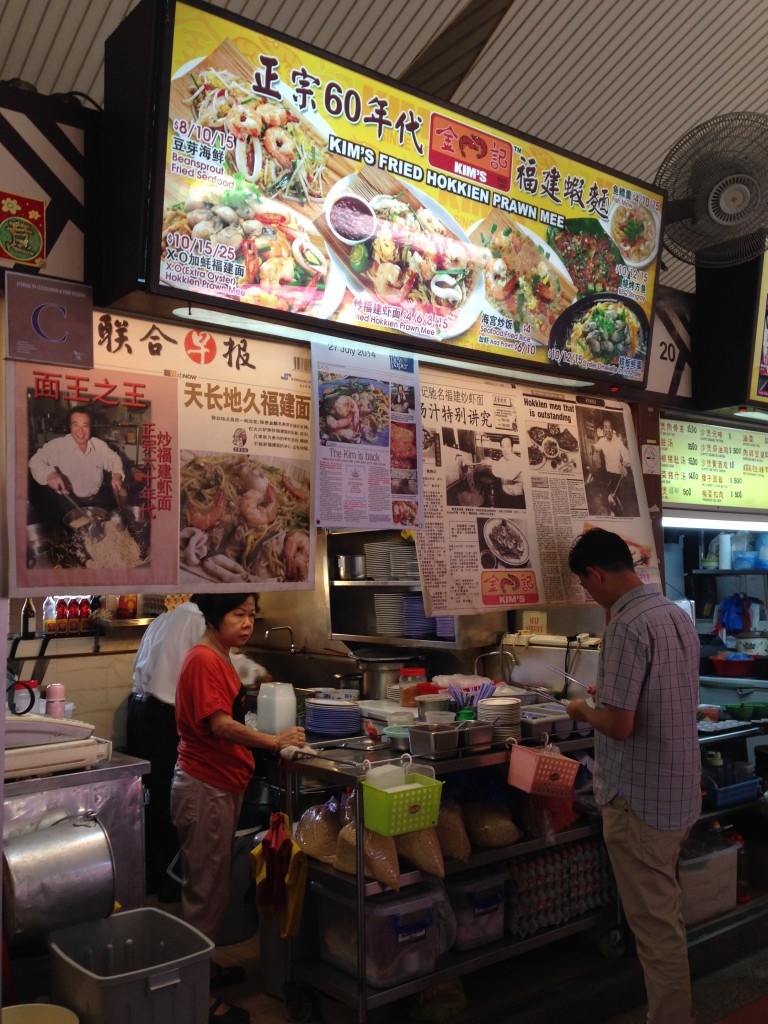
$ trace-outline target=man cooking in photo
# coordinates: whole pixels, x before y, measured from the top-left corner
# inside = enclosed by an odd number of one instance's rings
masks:
[[[29,460],[29,467],[32,477],[39,485],[48,487],[57,497],[62,514],[74,507],[66,495],[71,495],[78,505],[109,507],[122,485],[124,477],[123,464],[119,455],[103,441],[92,436],[92,415],[85,406],[75,406],[69,412],[69,434],[47,441]]]

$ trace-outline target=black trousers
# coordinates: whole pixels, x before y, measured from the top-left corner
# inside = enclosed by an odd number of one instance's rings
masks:
[[[170,806],[170,794],[179,738],[176,729],[174,706],[166,704],[150,696],[130,695],[127,712],[127,753],[151,762],[151,772],[142,778],[149,797],[145,815],[146,883],[148,893],[155,893],[167,880],[166,869],[180,849],[178,835],[171,819]]]

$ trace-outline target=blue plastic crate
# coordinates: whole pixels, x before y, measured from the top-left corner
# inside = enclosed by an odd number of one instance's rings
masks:
[[[708,804],[715,807],[726,807],[756,799],[760,796],[762,779],[755,777],[732,785],[721,787],[707,787],[705,799]]]

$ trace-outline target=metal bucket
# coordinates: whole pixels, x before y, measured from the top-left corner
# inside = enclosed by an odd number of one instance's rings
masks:
[[[88,812],[77,817],[68,817],[49,826],[5,840],[3,874],[3,917],[5,933],[9,941],[36,938],[61,927],[108,917],[113,912],[115,897],[115,874],[113,853],[106,831],[93,814]]]

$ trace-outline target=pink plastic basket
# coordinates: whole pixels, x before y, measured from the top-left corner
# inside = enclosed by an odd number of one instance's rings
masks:
[[[509,784],[528,793],[547,796],[566,796],[571,792],[579,766],[579,762],[560,754],[556,747],[548,746],[535,748],[523,746],[514,741],[510,754],[508,780]]]

